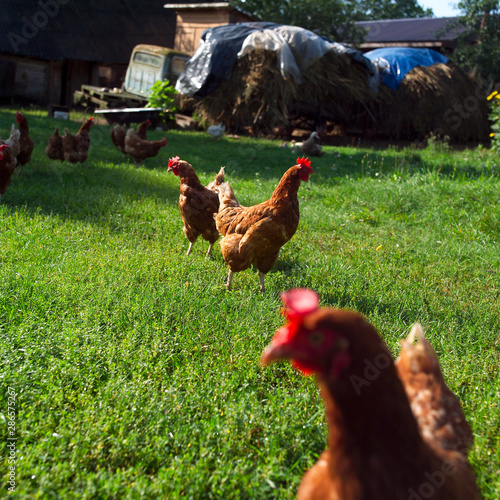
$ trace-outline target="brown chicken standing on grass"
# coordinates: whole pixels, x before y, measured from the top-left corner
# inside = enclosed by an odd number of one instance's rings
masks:
[[[132,157],[137,165],[147,158],[156,156],[159,152],[160,148],[167,146],[167,140],[165,136],[162,140],[153,141],[142,139],[132,127],[127,132],[125,139],[125,152]]]
[[[253,263],[259,271],[260,291],[265,292],[264,279],[265,275],[271,270],[277,260],[281,247],[291,239],[297,230],[300,215],[297,194],[302,181],[307,181],[310,174],[315,173],[311,167],[309,158],[297,158],[297,164],[288,169],[283,176],[270,199],[260,204],[249,207],[241,206],[236,199],[230,186],[226,182],[219,187],[219,211],[216,216],[216,227],[223,237],[220,244],[223,257],[229,267],[229,273],[226,286],[227,290],[231,289],[233,274],[249,268]]]
[[[120,149],[120,150],[124,155],[126,154],[125,147],[125,140],[127,132],[124,125],[114,124],[110,134],[113,144]],[[137,137],[146,141],[147,137],[146,132],[147,128],[151,125],[151,121],[148,118],[139,125],[139,126],[136,132]]]
[[[8,144],[1,144],[0,147],[0,197],[4,194],[7,188],[11,181],[13,172],[14,172],[16,165],[15,159]]]
[[[48,144],[45,150],[46,156],[51,160],[50,164],[52,167],[53,160],[64,161],[63,139],[61,135],[60,136],[58,127],[56,127],[54,133],[50,136]]]
[[[17,159],[17,163],[20,169],[20,173],[22,173],[22,167],[30,161],[34,147],[34,143],[32,139],[29,134],[29,127],[27,118],[18,111],[16,114],[16,120],[18,124],[18,128],[20,132],[20,151],[16,158]]]
[[[187,253],[189,256],[197,238],[201,235],[203,239],[209,242],[209,246],[206,256],[210,255],[213,245],[217,240],[219,236],[215,223],[214,214],[218,211],[219,205],[218,189],[224,181],[225,175],[223,166],[213,181],[206,187],[202,185],[193,167],[185,161],[179,159],[179,157],[174,157],[169,160],[168,167],[168,172],[173,172],[175,175],[180,177],[180,189],[179,206],[184,225],[183,230],[190,243]]]
[[[296,289],[283,294],[287,324],[276,332],[274,339],[261,355],[263,366],[280,359],[290,359],[297,368],[307,374],[315,374],[325,403],[328,428],[328,446],[314,466],[304,475],[297,494],[297,500],[480,500],[473,472],[467,460],[466,452],[471,443],[472,435],[457,398],[445,385],[436,355],[422,334],[418,334],[418,343],[413,347],[414,331],[405,342],[396,368],[390,353],[373,326],[360,315],[350,311],[319,307],[318,296],[312,290]],[[422,331],[417,324],[414,329]]]
[[[124,155],[126,154],[125,149],[125,142],[126,130],[124,126],[115,123],[111,130],[110,135],[112,142],[122,153]]]
[[[91,142],[90,140],[89,131],[94,122],[92,117],[85,121],[75,135],[70,134],[67,128],[65,128],[65,134],[63,137],[63,150],[64,160],[73,163],[83,163],[87,158]]]

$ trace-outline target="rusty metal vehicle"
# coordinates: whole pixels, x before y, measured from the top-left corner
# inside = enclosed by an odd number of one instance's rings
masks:
[[[150,118],[154,122],[160,110],[153,108],[143,108],[147,104],[151,88],[155,82],[168,80],[173,86],[184,69],[186,62],[190,59],[189,55],[169,48],[152,45],[141,44],[133,48],[122,89],[101,87],[89,85],[82,85],[81,90],[75,92],[73,96],[74,105],[90,108],[95,108],[96,113],[106,118],[109,122],[128,123],[141,121],[146,118]]]

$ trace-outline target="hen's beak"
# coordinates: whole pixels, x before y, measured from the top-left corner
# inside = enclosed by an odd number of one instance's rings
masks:
[[[284,327],[277,331],[271,343],[264,350],[260,359],[260,363],[262,366],[266,366],[277,360],[284,359],[290,359],[293,355],[289,340],[289,332],[288,328]]]

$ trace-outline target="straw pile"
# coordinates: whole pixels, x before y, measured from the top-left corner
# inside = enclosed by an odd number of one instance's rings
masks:
[[[415,68],[408,73],[396,92],[383,84],[381,84],[376,102],[371,104],[372,114],[376,119],[375,125],[382,136],[393,139],[421,140],[431,135],[442,138],[447,138],[454,143],[479,142],[487,140],[489,134],[488,109],[486,100],[481,96],[478,83],[466,74],[457,66],[450,62],[446,64],[437,64],[432,66]],[[364,120],[367,124],[372,117],[364,116]]]
[[[294,120],[302,118],[327,119],[340,123],[352,120],[350,109],[355,101],[360,103],[370,98],[370,92],[368,88],[368,72],[363,66],[353,61],[346,55],[329,52],[322,58],[311,65],[303,76],[305,81],[298,86],[292,78],[284,79],[279,70],[275,52],[262,50],[255,50],[237,61],[233,71],[231,78],[223,83],[214,91],[195,105],[195,112],[208,123],[225,123],[227,129],[236,132],[248,130],[257,135],[279,135],[280,131],[287,130]]]
[[[346,131],[397,140],[422,140],[432,135],[457,143],[478,142],[487,140],[489,133],[488,110],[485,98],[479,98],[478,84],[457,66],[451,63],[415,68],[407,74],[396,92],[381,83],[378,94],[374,95],[368,85],[370,75],[365,67],[344,54],[337,54],[331,51],[310,66],[304,74],[304,83],[298,86],[292,78],[284,79],[279,71],[276,54],[270,51],[256,50],[237,61],[230,80],[225,81],[213,92],[195,104],[195,112],[208,124],[224,123],[228,132],[249,132],[255,135],[289,136],[294,127],[304,128],[303,124],[312,128],[317,122],[328,121],[339,125]]]

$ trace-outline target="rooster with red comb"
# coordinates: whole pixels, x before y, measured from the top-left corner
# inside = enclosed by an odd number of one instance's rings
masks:
[[[287,322],[276,334],[270,345],[264,351],[260,360],[263,366],[281,359],[289,359],[302,373],[315,375],[325,402],[328,427],[328,446],[314,466],[304,475],[297,494],[297,500],[417,500],[421,499],[446,500],[480,500],[474,475],[467,459],[467,447],[472,443],[472,434],[456,397],[444,384],[435,353],[421,334],[415,347],[403,343],[402,358],[409,357],[413,360],[407,367],[396,364],[374,327],[359,314],[351,311],[319,307],[319,299],[315,292],[305,289],[297,289],[282,294]],[[409,371],[408,377],[404,376],[405,369]],[[422,411],[429,413],[424,419]]]
[[[297,195],[301,182],[309,179],[310,174],[315,173],[308,158],[303,157],[297,159],[297,163],[285,172],[270,199],[260,204],[249,207],[241,206],[236,199],[232,189],[226,182],[219,187],[219,211],[216,217],[216,227],[223,237],[220,244],[223,257],[229,267],[229,272],[226,288],[231,289],[233,274],[255,265],[259,272],[260,290],[265,292],[264,279],[265,275],[271,270],[278,258],[281,247],[291,239],[297,230],[300,215],[299,210],[299,203]]]

